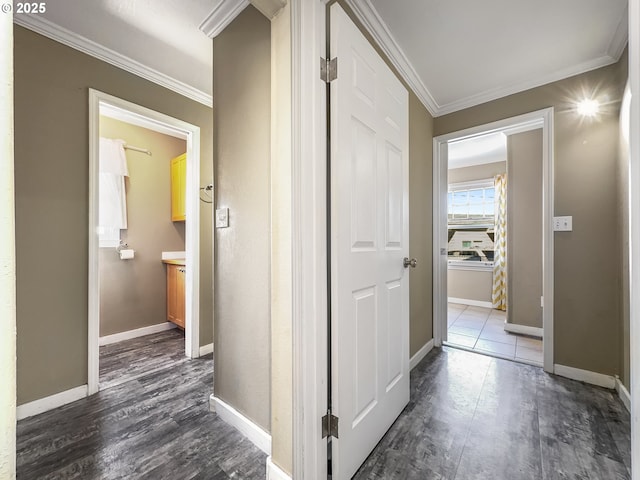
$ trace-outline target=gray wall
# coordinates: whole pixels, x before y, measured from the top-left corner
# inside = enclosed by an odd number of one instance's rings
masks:
[[[418,259],[418,267],[410,270],[410,355],[412,356],[429,341],[433,338],[432,258],[432,141],[433,119],[414,93],[410,91],[409,98],[409,210],[410,256]]]
[[[542,311],[540,299],[542,295],[543,276],[542,241],[542,189],[543,183],[542,128],[530,131],[507,136],[508,162],[507,167],[507,321],[514,324],[542,328]]]
[[[555,215],[573,215],[573,231],[555,235],[555,304],[554,313],[555,363],[607,374],[617,374],[620,370],[621,319],[619,286],[620,264],[611,260],[611,245],[618,242],[617,186],[616,172],[618,141],[618,113],[622,90],[620,86],[618,64],[606,67],[437,118],[434,122],[434,135],[440,135],[552,106],[555,108]],[[596,87],[609,93],[610,103],[598,121],[582,121],[572,110],[573,104],[570,96]]]
[[[87,383],[88,208],[88,91],[90,87],[197,125],[201,128],[201,180],[204,185],[212,181],[212,109],[129,73],[20,27],[16,25],[14,34],[15,48],[15,159],[17,267],[17,345],[18,405],[82,385]],[[200,344],[204,345],[212,342],[211,225],[211,206],[201,204]]]
[[[100,337],[166,322],[166,267],[161,261],[162,251],[185,251],[185,222],[171,222],[171,193],[170,160],[186,151],[186,141],[106,117],[100,116],[100,137],[125,140],[127,144],[149,149],[153,156],[126,149],[129,177],[125,179],[127,199],[128,229],[121,231],[121,239],[135,250],[135,259],[122,261],[114,248],[100,248],[99,268],[100,272]]]
[[[478,301],[487,302],[492,303],[492,293],[493,273],[491,270],[487,271],[481,271],[466,269],[467,270],[449,267],[447,273],[447,294],[449,298],[453,298]]]
[[[507,166],[506,161],[501,162],[496,162],[453,169],[448,170],[448,184],[465,182],[475,180],[482,180],[492,178],[501,173],[505,173]]]
[[[215,276],[215,357],[214,390],[216,395],[266,430],[270,429],[270,150],[270,22],[252,6],[248,6],[214,41],[214,84],[216,196],[217,207],[229,207],[229,228],[216,230]]]

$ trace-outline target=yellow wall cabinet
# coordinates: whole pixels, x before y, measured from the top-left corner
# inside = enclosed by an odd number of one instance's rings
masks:
[[[185,221],[186,217],[186,153],[171,159],[171,217],[172,221]]]
[[[167,319],[183,329],[185,325],[185,266],[181,265],[167,264]]]

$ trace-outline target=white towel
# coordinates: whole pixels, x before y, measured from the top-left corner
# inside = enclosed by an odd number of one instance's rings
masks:
[[[124,177],[128,175],[128,171],[123,140],[116,140],[104,138],[100,138],[99,163],[99,226],[98,231],[100,239],[100,246],[118,246],[120,239],[120,229],[127,229],[126,195]]]
[[[99,171],[102,173],[110,173],[123,176],[129,176],[127,165],[126,156],[124,149],[125,141],[118,139],[109,139],[100,137],[99,164]]]

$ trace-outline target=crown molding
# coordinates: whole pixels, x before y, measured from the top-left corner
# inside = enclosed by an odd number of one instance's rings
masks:
[[[387,56],[402,78],[416,95],[431,114],[433,116],[437,115],[439,108],[437,103],[417,73],[401,48],[389,30],[387,26],[369,0],[346,0],[346,2],[353,11],[356,16],[366,29],[373,37],[378,45]]]
[[[250,0],[219,0],[218,2],[211,12],[200,25],[198,28],[210,38],[214,38],[218,35],[250,4]]]
[[[271,20],[282,10],[287,3],[287,0],[251,0],[251,4],[257,9],[266,17]]]
[[[212,107],[213,103],[211,95],[154,69],[78,34],[56,24],[40,16],[28,15],[14,15],[14,23],[93,57],[159,85],[207,106]]]
[[[443,104],[439,104],[419,76],[393,36],[385,23],[369,0],[345,0],[356,16],[390,60],[401,76],[428,110],[432,116],[437,117],[451,113],[560,80],[615,63],[619,60],[627,43],[628,33],[628,7],[623,14],[606,53],[598,58],[554,72],[550,74],[508,86],[493,89]]]
[[[622,55],[628,42],[629,32],[629,20],[628,3],[625,7],[623,14],[618,24],[616,31],[611,39],[607,53],[608,55],[618,61]]]
[[[607,55],[595,59],[554,72],[552,74],[539,77],[523,82],[518,83],[510,86],[493,89],[470,96],[439,106],[435,116],[441,116],[485,103],[561,80],[618,62],[617,59]]]

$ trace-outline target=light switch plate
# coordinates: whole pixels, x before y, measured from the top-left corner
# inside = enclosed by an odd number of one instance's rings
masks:
[[[572,216],[559,216],[554,218],[553,229],[555,231],[572,231]]]
[[[226,206],[225,208],[220,208],[216,209],[216,223],[215,221],[216,228],[225,228],[229,227],[229,210]]]

